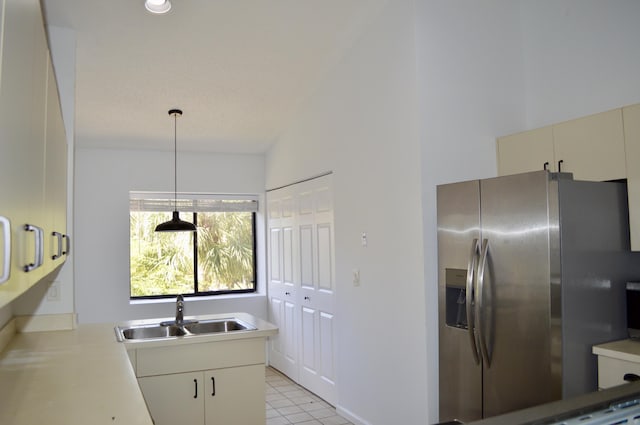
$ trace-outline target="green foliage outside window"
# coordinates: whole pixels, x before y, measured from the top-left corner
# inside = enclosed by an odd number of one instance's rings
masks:
[[[130,269],[131,297],[162,296],[170,295],[255,290],[254,257],[254,237],[253,212],[217,212],[181,213],[181,218],[186,221],[192,221],[195,215],[198,230],[195,234],[191,232],[164,232],[158,233],[154,231],[156,225],[171,218],[171,213],[130,211]],[[197,246],[197,256],[194,256],[194,245]]]

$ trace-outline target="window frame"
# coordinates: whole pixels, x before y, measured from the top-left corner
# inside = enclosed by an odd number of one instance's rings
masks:
[[[253,247],[252,252],[252,262],[253,274],[251,282],[252,288],[229,290],[203,291],[199,291],[198,268],[198,232],[194,232],[192,244],[193,250],[193,263],[194,269],[193,278],[193,293],[153,295],[131,296],[131,267],[129,267],[129,301],[133,302],[137,301],[170,299],[174,298],[178,295],[182,295],[186,298],[213,297],[223,295],[254,294],[258,292],[258,238],[257,231],[258,197],[251,195],[224,195],[202,194],[186,194],[189,200],[193,200],[200,196],[204,196],[208,199],[229,200],[238,200],[253,201],[257,204],[254,211],[225,211],[228,212],[251,212],[252,243]],[[169,198],[168,195],[173,196],[173,193],[145,192],[130,192],[130,203],[129,214],[135,211],[144,212],[144,210],[135,210],[131,208],[134,201],[138,201],[142,199],[155,199],[159,197],[170,201],[174,198]],[[178,209],[183,213],[187,213],[192,214],[194,224],[198,227],[197,218],[198,211],[187,211],[182,208]],[[182,201],[180,197],[186,195],[178,193],[178,202]],[[129,250],[131,247],[131,234],[129,237]],[[224,211],[208,211],[211,212],[226,212]],[[131,258],[131,252],[129,252],[129,261]],[[147,212],[154,212],[151,209]],[[158,210],[157,212],[165,212]]]

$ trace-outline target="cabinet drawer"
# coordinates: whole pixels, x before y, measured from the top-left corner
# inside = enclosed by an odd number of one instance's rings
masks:
[[[264,338],[250,338],[228,341],[219,341],[206,343],[180,344],[162,347],[136,349],[136,376],[138,377],[179,373],[193,371],[259,364],[263,364],[265,360],[265,345]]]
[[[623,378],[625,374],[630,373],[640,376],[640,364],[623,360],[616,359],[600,355],[598,358],[598,384],[599,388],[604,389],[623,384],[626,382]]]

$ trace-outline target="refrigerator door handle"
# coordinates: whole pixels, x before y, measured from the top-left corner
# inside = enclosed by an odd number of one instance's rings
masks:
[[[477,261],[480,250],[479,240],[475,237],[472,243],[467,270],[466,289],[466,311],[469,337],[472,352],[476,364],[480,364],[480,353],[476,342],[475,331],[475,318],[473,310],[473,306],[475,297],[474,292],[474,281],[475,281]]]
[[[484,307],[483,303],[484,281],[484,274],[487,260],[489,245],[488,239],[483,239],[481,250],[480,260],[478,268],[477,277],[476,310],[476,314],[478,322],[478,337],[480,344],[481,353],[486,363],[488,369],[490,366],[490,358],[486,340],[486,336],[484,333]]]

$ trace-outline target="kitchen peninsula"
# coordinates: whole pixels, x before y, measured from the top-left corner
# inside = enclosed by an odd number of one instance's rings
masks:
[[[4,425],[29,425],[40,423],[67,425],[105,424],[148,425],[153,423],[127,351],[146,347],[163,348],[163,343],[170,348],[203,342],[210,343],[244,339],[253,340],[260,339],[264,344],[264,338],[277,333],[277,328],[253,316],[241,313],[231,314],[254,326],[257,330],[230,335],[214,335],[189,339],[176,337],[161,341],[122,343],[117,341],[114,331],[114,324],[91,324],[81,325],[75,330],[25,333],[16,333],[0,355],[0,422]]]

